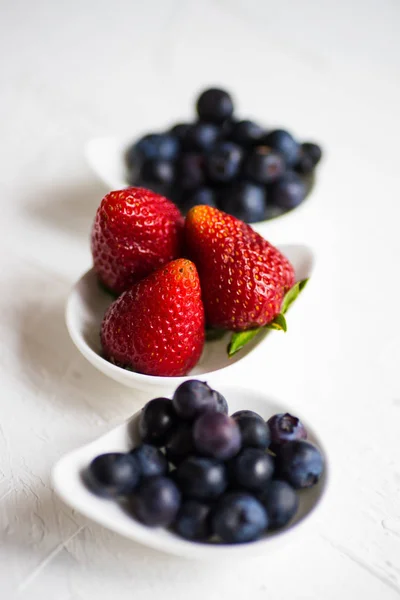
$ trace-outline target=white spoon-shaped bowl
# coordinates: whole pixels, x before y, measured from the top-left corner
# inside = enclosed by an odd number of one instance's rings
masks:
[[[194,376],[207,379],[225,369],[232,369],[238,361],[246,358],[266,337],[268,330],[263,330],[249,343],[230,359],[227,354],[227,346],[231,335],[228,331],[221,339],[206,342],[204,350],[199,362],[186,377],[165,377],[145,375],[128,370],[115,365],[103,358],[100,340],[100,330],[103,317],[113,298],[99,286],[95,272],[92,268],[80,278],[74,286],[69,295],[66,308],[66,323],[71,338],[78,349],[88,361],[104,374],[124,385],[154,394],[164,392],[172,391],[185,380]],[[300,245],[284,245],[279,248],[291,262],[295,269],[296,281],[308,278],[311,273],[314,260],[312,251],[306,246]],[[296,311],[296,303],[301,301],[306,289],[294,304],[290,311],[290,319]],[[273,338],[278,332],[271,332],[265,343],[273,343]]]
[[[302,420],[308,432],[308,439],[319,447],[325,458],[325,471],[318,484],[311,488],[299,492],[300,507],[292,522],[279,531],[269,533],[257,541],[241,545],[204,544],[187,541],[164,529],[158,528],[148,528],[137,521],[120,507],[116,502],[98,497],[88,490],[82,480],[82,472],[96,456],[103,453],[116,451],[124,452],[133,448],[138,442],[136,422],[138,413],[130,420],[94,441],[64,456],[54,467],[52,477],[55,490],[64,502],[93,521],[136,542],[167,553],[188,558],[208,559],[212,560],[266,554],[292,542],[307,533],[305,524],[310,524],[318,506],[327,489],[328,477],[327,456],[317,435],[297,411],[293,412],[286,404],[273,400],[263,393],[250,390],[219,386],[219,391],[227,398],[230,414],[244,408],[257,412],[266,420],[275,413],[291,412]]]

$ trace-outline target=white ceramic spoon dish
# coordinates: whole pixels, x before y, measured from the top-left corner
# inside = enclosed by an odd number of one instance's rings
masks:
[[[71,290],[66,307],[66,322],[69,333],[74,343],[86,359],[100,371],[111,378],[126,386],[157,394],[157,390],[166,392],[173,391],[183,380],[195,376],[207,379],[212,374],[228,368],[233,368],[237,361],[245,359],[265,338],[269,332],[268,342],[272,343],[274,336],[281,333],[264,330],[258,335],[232,358],[228,358],[226,349],[230,338],[230,333],[225,334],[221,339],[207,342],[200,361],[187,377],[159,377],[140,374],[117,366],[104,359],[102,355],[99,332],[104,314],[113,298],[99,286],[95,272],[91,269],[81,277]],[[313,268],[314,258],[312,251],[306,246],[300,245],[287,245],[279,247],[295,268],[296,282],[309,277]],[[296,301],[290,311],[290,320],[296,311],[296,303],[302,301],[302,294],[306,293],[306,289]]]
[[[280,531],[268,534],[254,542],[240,545],[204,544],[187,541],[164,529],[146,527],[125,512],[116,502],[98,497],[88,490],[82,480],[82,472],[97,455],[113,451],[128,451],[138,443],[136,421],[138,413],[130,420],[94,441],[64,456],[54,467],[52,477],[55,490],[64,502],[95,522],[134,541],[167,553],[189,558],[212,559],[260,555],[275,551],[278,547],[293,542],[294,538],[301,536],[327,489],[328,477],[327,455],[313,430],[297,411],[293,411],[285,404],[271,399],[263,393],[250,390],[219,386],[218,389],[228,400],[230,414],[244,408],[257,412],[266,419],[277,413],[290,412],[302,419],[307,429],[309,440],[317,445],[324,454],[326,464],[324,473],[317,485],[310,489],[299,492],[300,504],[298,512],[291,523]]]

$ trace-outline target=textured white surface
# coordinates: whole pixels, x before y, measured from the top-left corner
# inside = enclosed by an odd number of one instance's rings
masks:
[[[1,235],[0,362],[2,386],[0,416],[0,598],[72,600],[132,599],[216,600],[222,597],[283,600],[394,599],[400,595],[400,451],[399,447],[400,387],[398,376],[400,327],[398,264],[400,254],[399,209],[400,4],[395,0],[334,1],[191,0],[41,1],[4,0],[0,4],[0,147]],[[62,454],[100,435],[133,413],[144,399],[103,377],[81,358],[68,338],[63,321],[64,300],[72,283],[91,264],[87,236],[95,208],[104,192],[84,163],[82,151],[85,141],[97,135],[122,134],[191,115],[190,103],[198,89],[210,83],[225,84],[236,93],[241,114],[255,116],[269,124],[285,124],[300,136],[322,140],[327,151],[315,195],[293,218],[265,227],[272,242],[305,241],[317,250],[317,267],[288,333],[275,341],[276,359],[266,365],[261,351],[230,379],[258,387],[303,409],[326,444],[332,460],[332,490],[324,508],[305,539],[277,554],[232,565],[205,565],[174,559],[142,548],[88,522],[56,499],[48,481],[51,466]]]

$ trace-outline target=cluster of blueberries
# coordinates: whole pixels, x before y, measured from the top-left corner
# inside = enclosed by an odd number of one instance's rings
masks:
[[[119,500],[134,517],[145,525],[167,527],[183,538],[197,542],[242,543],[258,539],[263,533],[284,527],[294,516],[299,506],[298,490],[311,487],[319,481],[324,469],[324,460],[318,448],[306,441],[307,433],[299,419],[287,413],[274,415],[267,422],[255,412],[243,409],[228,417],[228,404],[224,397],[205,383],[197,380],[187,380],[177,388],[172,399],[157,398],[147,403],[141,412],[138,425],[141,443],[128,453],[110,453],[97,456],[85,470],[84,479],[91,490],[99,495]]]
[[[233,114],[234,109],[231,97],[226,91],[212,88],[202,92],[197,101],[198,121],[174,125],[168,132],[147,134],[133,144],[125,154],[129,184],[151,189],[173,200],[185,215],[191,207],[200,204],[214,206],[249,223],[271,218],[298,206],[307,195],[314,170],[321,158],[321,148],[316,144],[309,142],[299,144],[288,131],[280,129],[269,131],[251,120],[237,120]]]

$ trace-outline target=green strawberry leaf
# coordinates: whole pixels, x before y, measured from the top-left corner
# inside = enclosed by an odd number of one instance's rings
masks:
[[[283,313],[279,313],[271,322],[266,325],[265,324],[265,328],[274,330],[278,330],[286,332],[287,330],[287,325],[286,320]]]
[[[262,328],[257,328],[249,330],[240,332],[233,332],[231,338],[230,342],[227,347],[228,357],[230,358],[245,346],[249,342],[260,332]]]
[[[298,296],[300,292],[304,289],[309,279],[308,278],[295,283],[294,285],[286,294],[284,297],[281,308],[281,314],[285,314],[290,306]]]
[[[296,283],[286,294],[282,302],[281,311],[271,322],[264,326],[267,329],[274,330],[287,331],[287,324],[284,315],[306,285],[309,279],[305,279]],[[262,327],[240,332],[233,332],[231,338],[230,342],[227,348],[228,356],[230,358],[239,351],[257,335],[263,328]]]
[[[206,341],[212,341],[221,339],[227,332],[227,330],[211,328],[210,326],[210,328],[206,328],[205,335]]]

